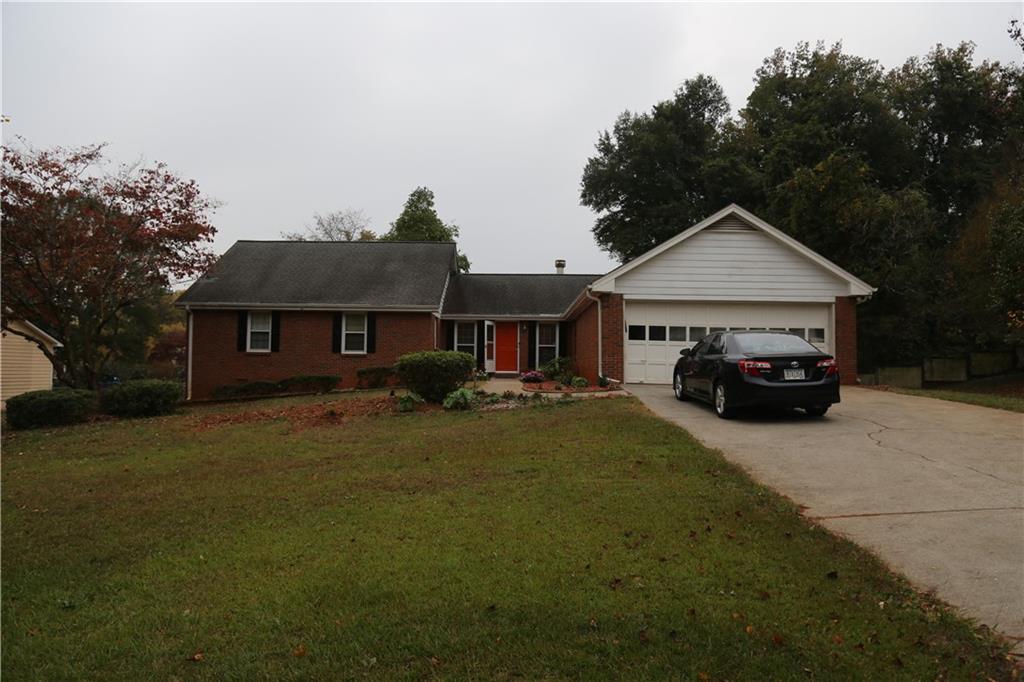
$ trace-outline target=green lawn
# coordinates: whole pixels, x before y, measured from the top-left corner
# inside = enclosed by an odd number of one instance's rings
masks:
[[[919,389],[899,388],[891,389],[899,392],[914,395],[964,403],[1024,413],[1024,375],[1015,374],[1002,377],[996,377],[971,381],[960,384],[949,384],[939,388],[927,388]]]
[[[544,678],[823,679],[1007,679],[1011,672],[1003,650],[929,597],[918,595],[869,555],[802,519],[793,504],[751,481],[682,431],[652,416],[633,398],[607,398],[499,412],[356,417],[337,425],[303,427],[283,417],[196,430],[201,408],[173,417],[13,434],[3,439],[2,672],[4,679],[132,679]]]

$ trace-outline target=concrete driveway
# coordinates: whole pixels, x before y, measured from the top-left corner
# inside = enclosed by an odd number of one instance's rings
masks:
[[[966,614],[1012,637],[1024,637],[1024,415],[958,403],[843,386],[842,401],[820,420],[799,413],[747,416],[728,421],[719,420],[707,404],[675,401],[669,386],[629,385],[628,389],[658,415],[680,426],[748,471],[752,476],[806,507],[805,515],[867,547],[925,591],[931,590]]]

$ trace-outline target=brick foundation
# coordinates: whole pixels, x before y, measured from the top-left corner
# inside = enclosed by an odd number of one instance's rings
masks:
[[[835,297],[835,356],[839,369],[842,384],[857,384],[857,320],[856,301],[855,297]]]

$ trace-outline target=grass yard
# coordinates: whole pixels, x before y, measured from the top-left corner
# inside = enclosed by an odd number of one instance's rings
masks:
[[[902,393],[964,403],[1005,410],[1024,413],[1024,375],[1016,374],[1003,377],[996,377],[966,382],[959,384],[949,384],[939,388],[908,389],[898,388],[892,390]]]
[[[185,679],[491,678],[870,679],[1009,679],[1012,668],[1000,646],[930,598],[917,594],[868,554],[805,521],[791,503],[756,484],[677,428],[654,417],[632,398],[607,398],[486,413],[439,413],[352,417],[339,424],[301,425],[282,417],[199,428],[196,423],[214,408],[193,408],[178,416],[6,435],[3,442],[2,669],[3,679]],[[264,409],[264,402],[229,410]]]

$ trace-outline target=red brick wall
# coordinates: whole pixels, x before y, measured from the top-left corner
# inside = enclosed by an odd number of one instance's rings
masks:
[[[835,356],[839,369],[842,384],[857,384],[857,324],[856,301],[854,297],[835,297]]]
[[[276,381],[303,374],[340,375],[342,388],[356,387],[356,370],[365,367],[389,366],[405,353],[432,349],[434,345],[434,323],[430,313],[400,313],[378,312],[376,316],[376,352],[364,355],[345,355],[332,352],[332,312],[280,311],[280,351],[271,353],[249,353],[237,350],[237,311],[227,310],[193,311],[192,362],[192,399],[210,398],[214,389],[219,386],[258,380]]]
[[[623,300],[620,294],[601,294],[602,351],[603,356],[602,369],[605,376],[621,381],[623,377],[624,364],[623,329]],[[597,303],[591,303],[573,321],[571,337],[570,351],[577,364],[580,375],[596,383],[598,371],[597,350]]]

